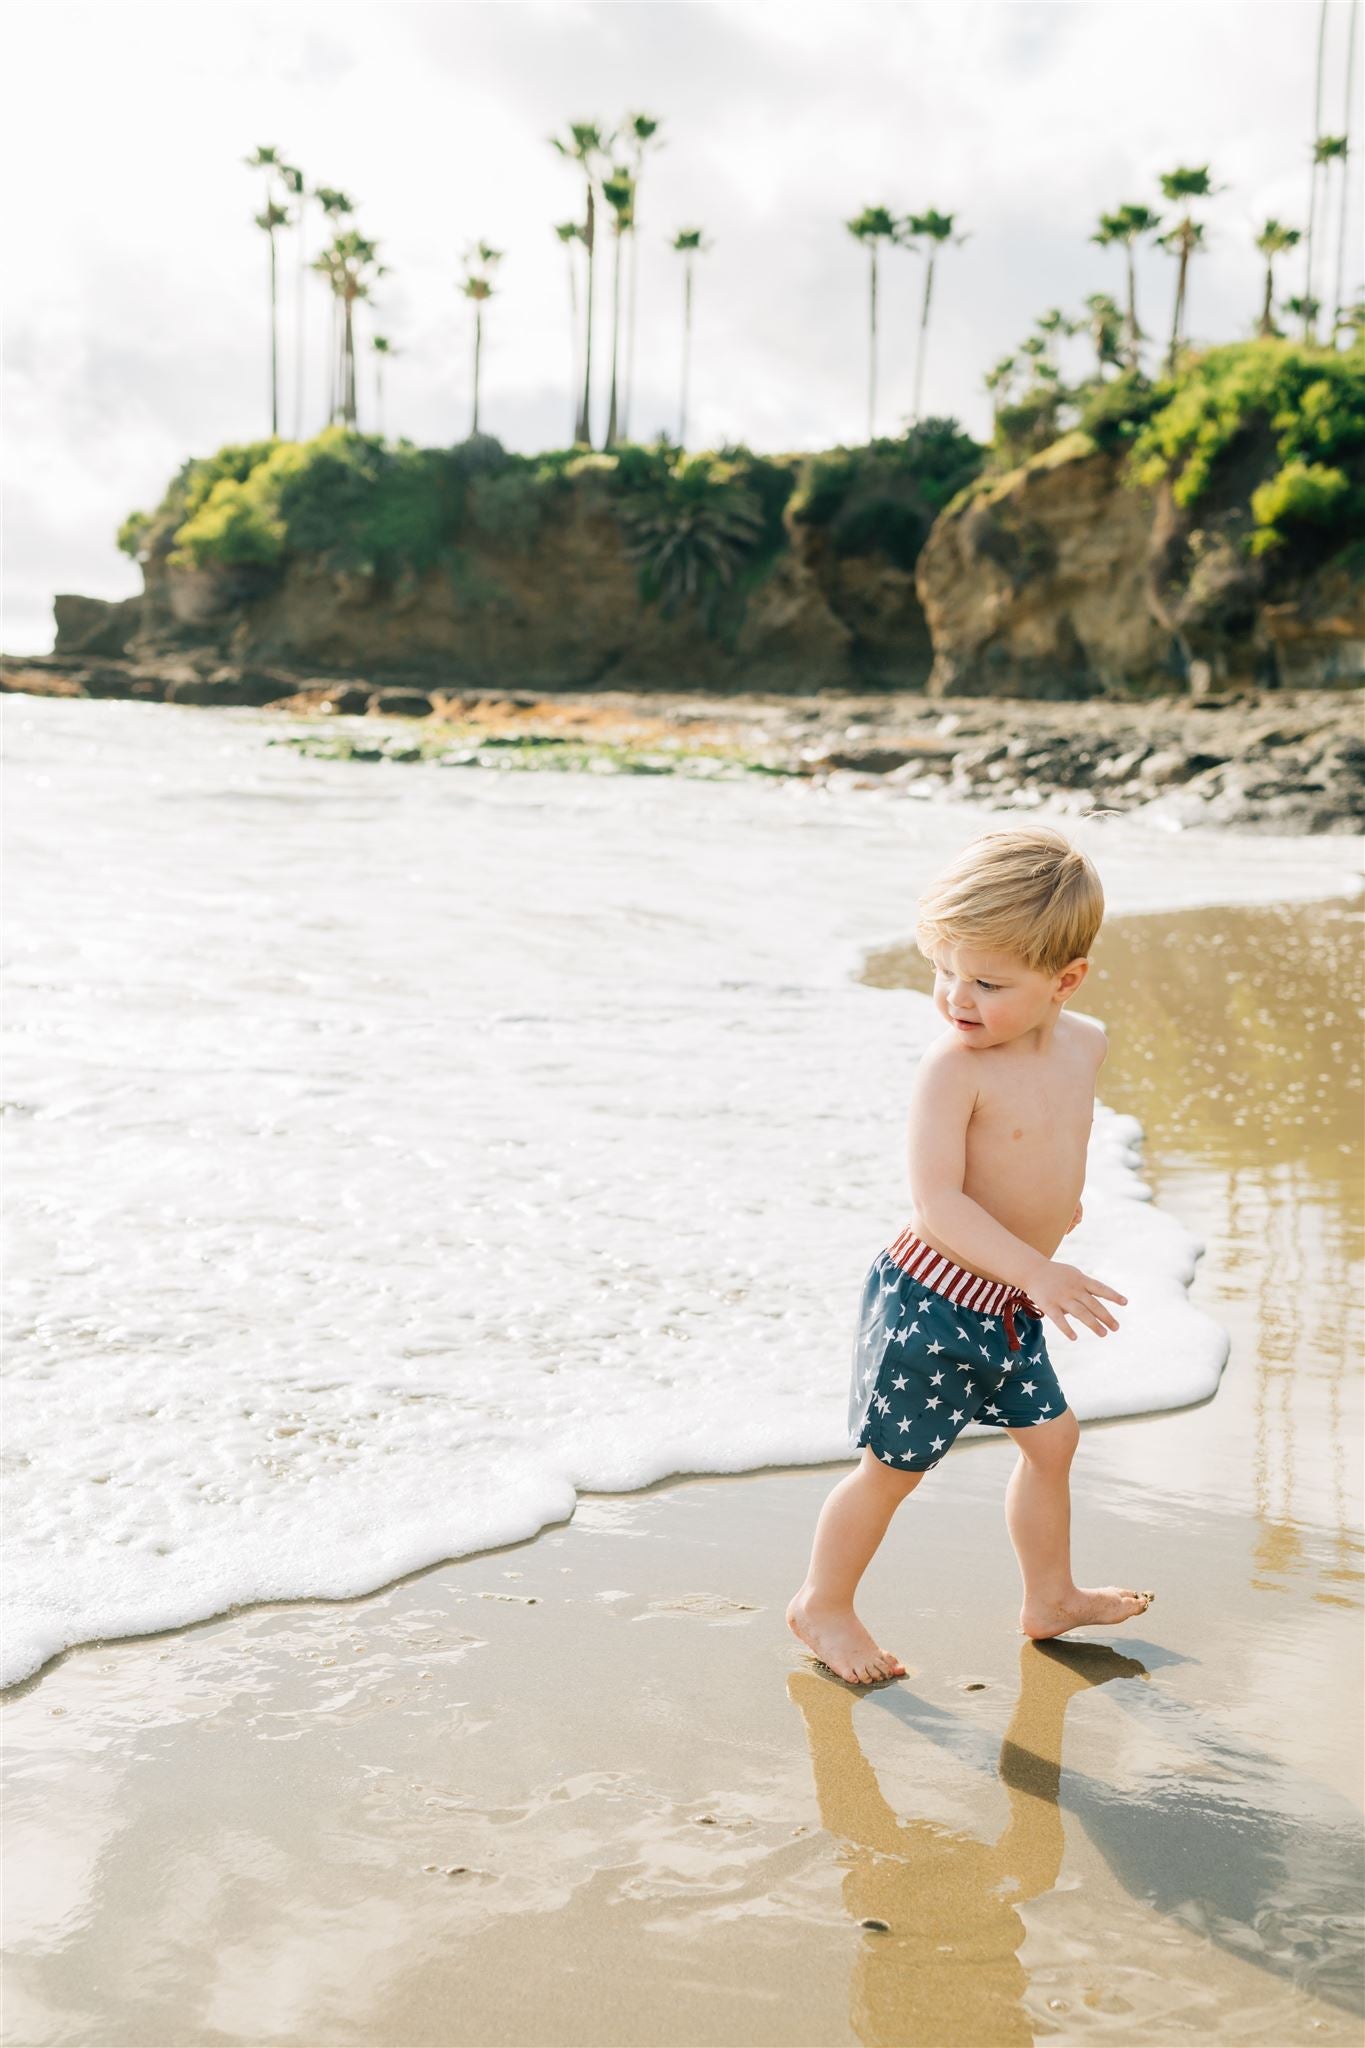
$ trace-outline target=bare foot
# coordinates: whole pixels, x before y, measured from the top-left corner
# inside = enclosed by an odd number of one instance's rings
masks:
[[[1155,1598],[1154,1592],[1109,1587],[1097,1589],[1076,1589],[1062,1601],[1026,1603],[1020,1614],[1020,1626],[1023,1633],[1036,1640],[1053,1638],[1074,1627],[1088,1625],[1113,1625],[1135,1617],[1145,1612]]]
[[[793,1633],[831,1670],[850,1683],[867,1683],[907,1675],[905,1666],[894,1654],[880,1649],[852,1609],[818,1608],[799,1591],[787,1609],[786,1618]]]

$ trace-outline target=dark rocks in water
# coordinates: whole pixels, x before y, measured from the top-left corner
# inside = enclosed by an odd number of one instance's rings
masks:
[[[222,671],[212,677],[192,676],[170,683],[165,691],[166,701],[178,704],[262,707],[294,694],[297,688],[297,679],[279,674],[250,670]]]
[[[375,715],[423,718],[431,716],[434,708],[431,698],[423,692],[405,689],[381,689],[369,695],[366,708],[369,715]]]

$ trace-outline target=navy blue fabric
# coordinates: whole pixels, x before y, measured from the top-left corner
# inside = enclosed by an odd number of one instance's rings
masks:
[[[851,1449],[870,1445],[881,1462],[920,1472],[934,1467],[970,1420],[1002,1428],[1030,1427],[1054,1419],[1066,1409],[1066,1401],[1048,1356],[1042,1320],[1016,1305],[1012,1316],[1022,1349],[1010,1352],[1002,1312],[987,1314],[964,1307],[912,1277],[883,1251],[874,1261],[865,1280],[854,1345],[849,1392],[848,1430]]]

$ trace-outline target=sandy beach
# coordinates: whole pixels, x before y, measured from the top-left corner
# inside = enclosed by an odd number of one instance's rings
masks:
[[[1008,1447],[969,1440],[901,1512],[860,1593],[860,1610],[910,1668],[899,1684],[849,1688],[810,1660],[783,1624],[820,1502],[846,1463],[802,1464],[580,1494],[570,1517],[352,1600],[260,1604],[183,1630],[73,1648],[8,1696],[8,2038],[17,2044],[523,2044],[1356,2042],[1361,2031],[1360,1844],[1359,907],[1337,900],[1113,915],[1097,950],[1093,1007],[1111,1031],[1103,1099],[1143,1125],[1142,1172],[1154,1203],[1203,1243],[1190,1301],[1229,1332],[1231,1351],[1216,1395],[1194,1408],[1087,1425],[1076,1472],[1077,1570],[1159,1589],[1140,1623],[1046,1649],[1020,1642],[1014,1570],[1000,1511]],[[923,985],[886,903],[863,972],[874,987]],[[831,1405],[842,1410],[846,1360],[828,1362]]]

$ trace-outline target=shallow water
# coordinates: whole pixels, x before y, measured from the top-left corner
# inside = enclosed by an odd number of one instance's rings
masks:
[[[998,1509],[1005,1447],[965,1443],[898,1517],[859,1604],[912,1669],[904,1685],[857,1694],[808,1669],[780,1620],[832,1470],[773,1471],[580,1498],[570,1525],[410,1580],[351,1606],[262,1607],[180,1635],[78,1650],[14,1695],[6,1710],[10,2039],[27,2044],[249,2041],[469,2044],[951,2042],[1284,2043],[1360,2039],[1358,1339],[1358,1086],[1354,914],[1338,905],[1128,916],[1154,893],[1151,842],[1123,843],[1091,1004],[1110,1030],[1107,1099],[1142,1116],[1145,1203],[1119,1173],[1086,1264],[1128,1258],[1122,1224],[1168,1227],[1137,1248],[1172,1255],[1159,1278],[1183,1297],[1178,1258],[1203,1241],[1190,1298],[1230,1351],[1215,1397],[1199,1407],[1088,1427],[1076,1473],[1080,1569],[1161,1589],[1140,1630],[1050,1658],[1011,1636],[1013,1572]],[[818,908],[830,868],[851,892],[847,919],[823,910],[856,973],[868,875],[926,851],[879,810],[788,812],[741,806],[708,822],[720,871],[744,858]],[[774,940],[771,887],[746,960],[747,1005],[820,1016],[790,936]],[[1182,841],[1154,877],[1174,894],[1268,888],[1267,871]],[[836,856],[801,865],[791,842],[812,814]],[[847,1269],[826,1397],[842,1402]],[[404,830],[391,782],[370,858]],[[807,1071],[796,1126],[832,1120]],[[385,1101],[371,1042],[348,1078]],[[771,1029],[766,1050],[788,1082],[794,1032]],[[394,1254],[350,1243],[372,1287]],[[978,822],[963,814],[933,820],[945,850]],[[690,1047],[719,1013],[699,981]],[[1330,882],[1331,873],[1288,851],[1285,874]],[[893,904],[875,919],[887,939],[907,922]],[[69,977],[52,979],[88,1036]]]
[[[577,1491],[842,1456],[843,1389],[832,1400],[828,1365],[848,1344],[849,1277],[904,1219],[900,1129],[908,1065],[939,1022],[927,1003],[858,984],[862,948],[903,927],[916,882],[989,818],[971,808],[820,793],[311,762],[269,742],[278,719],[134,705],[10,699],[7,705],[8,1504],[13,1540],[4,1678],[20,1678],[70,1642],[184,1622],[255,1599],[356,1593],[435,1560],[526,1535],[569,1512]],[[1067,1391],[1082,1416],[1174,1406],[1211,1393],[1227,1352],[1224,1329],[1186,1299],[1200,1234],[1146,1197],[1133,1117],[1100,1110],[1076,1257],[1102,1261],[1132,1302],[1132,1331],[1067,1347]],[[1116,911],[1354,887],[1341,844],[1177,836],[1121,820],[1103,832],[1104,877]]]

